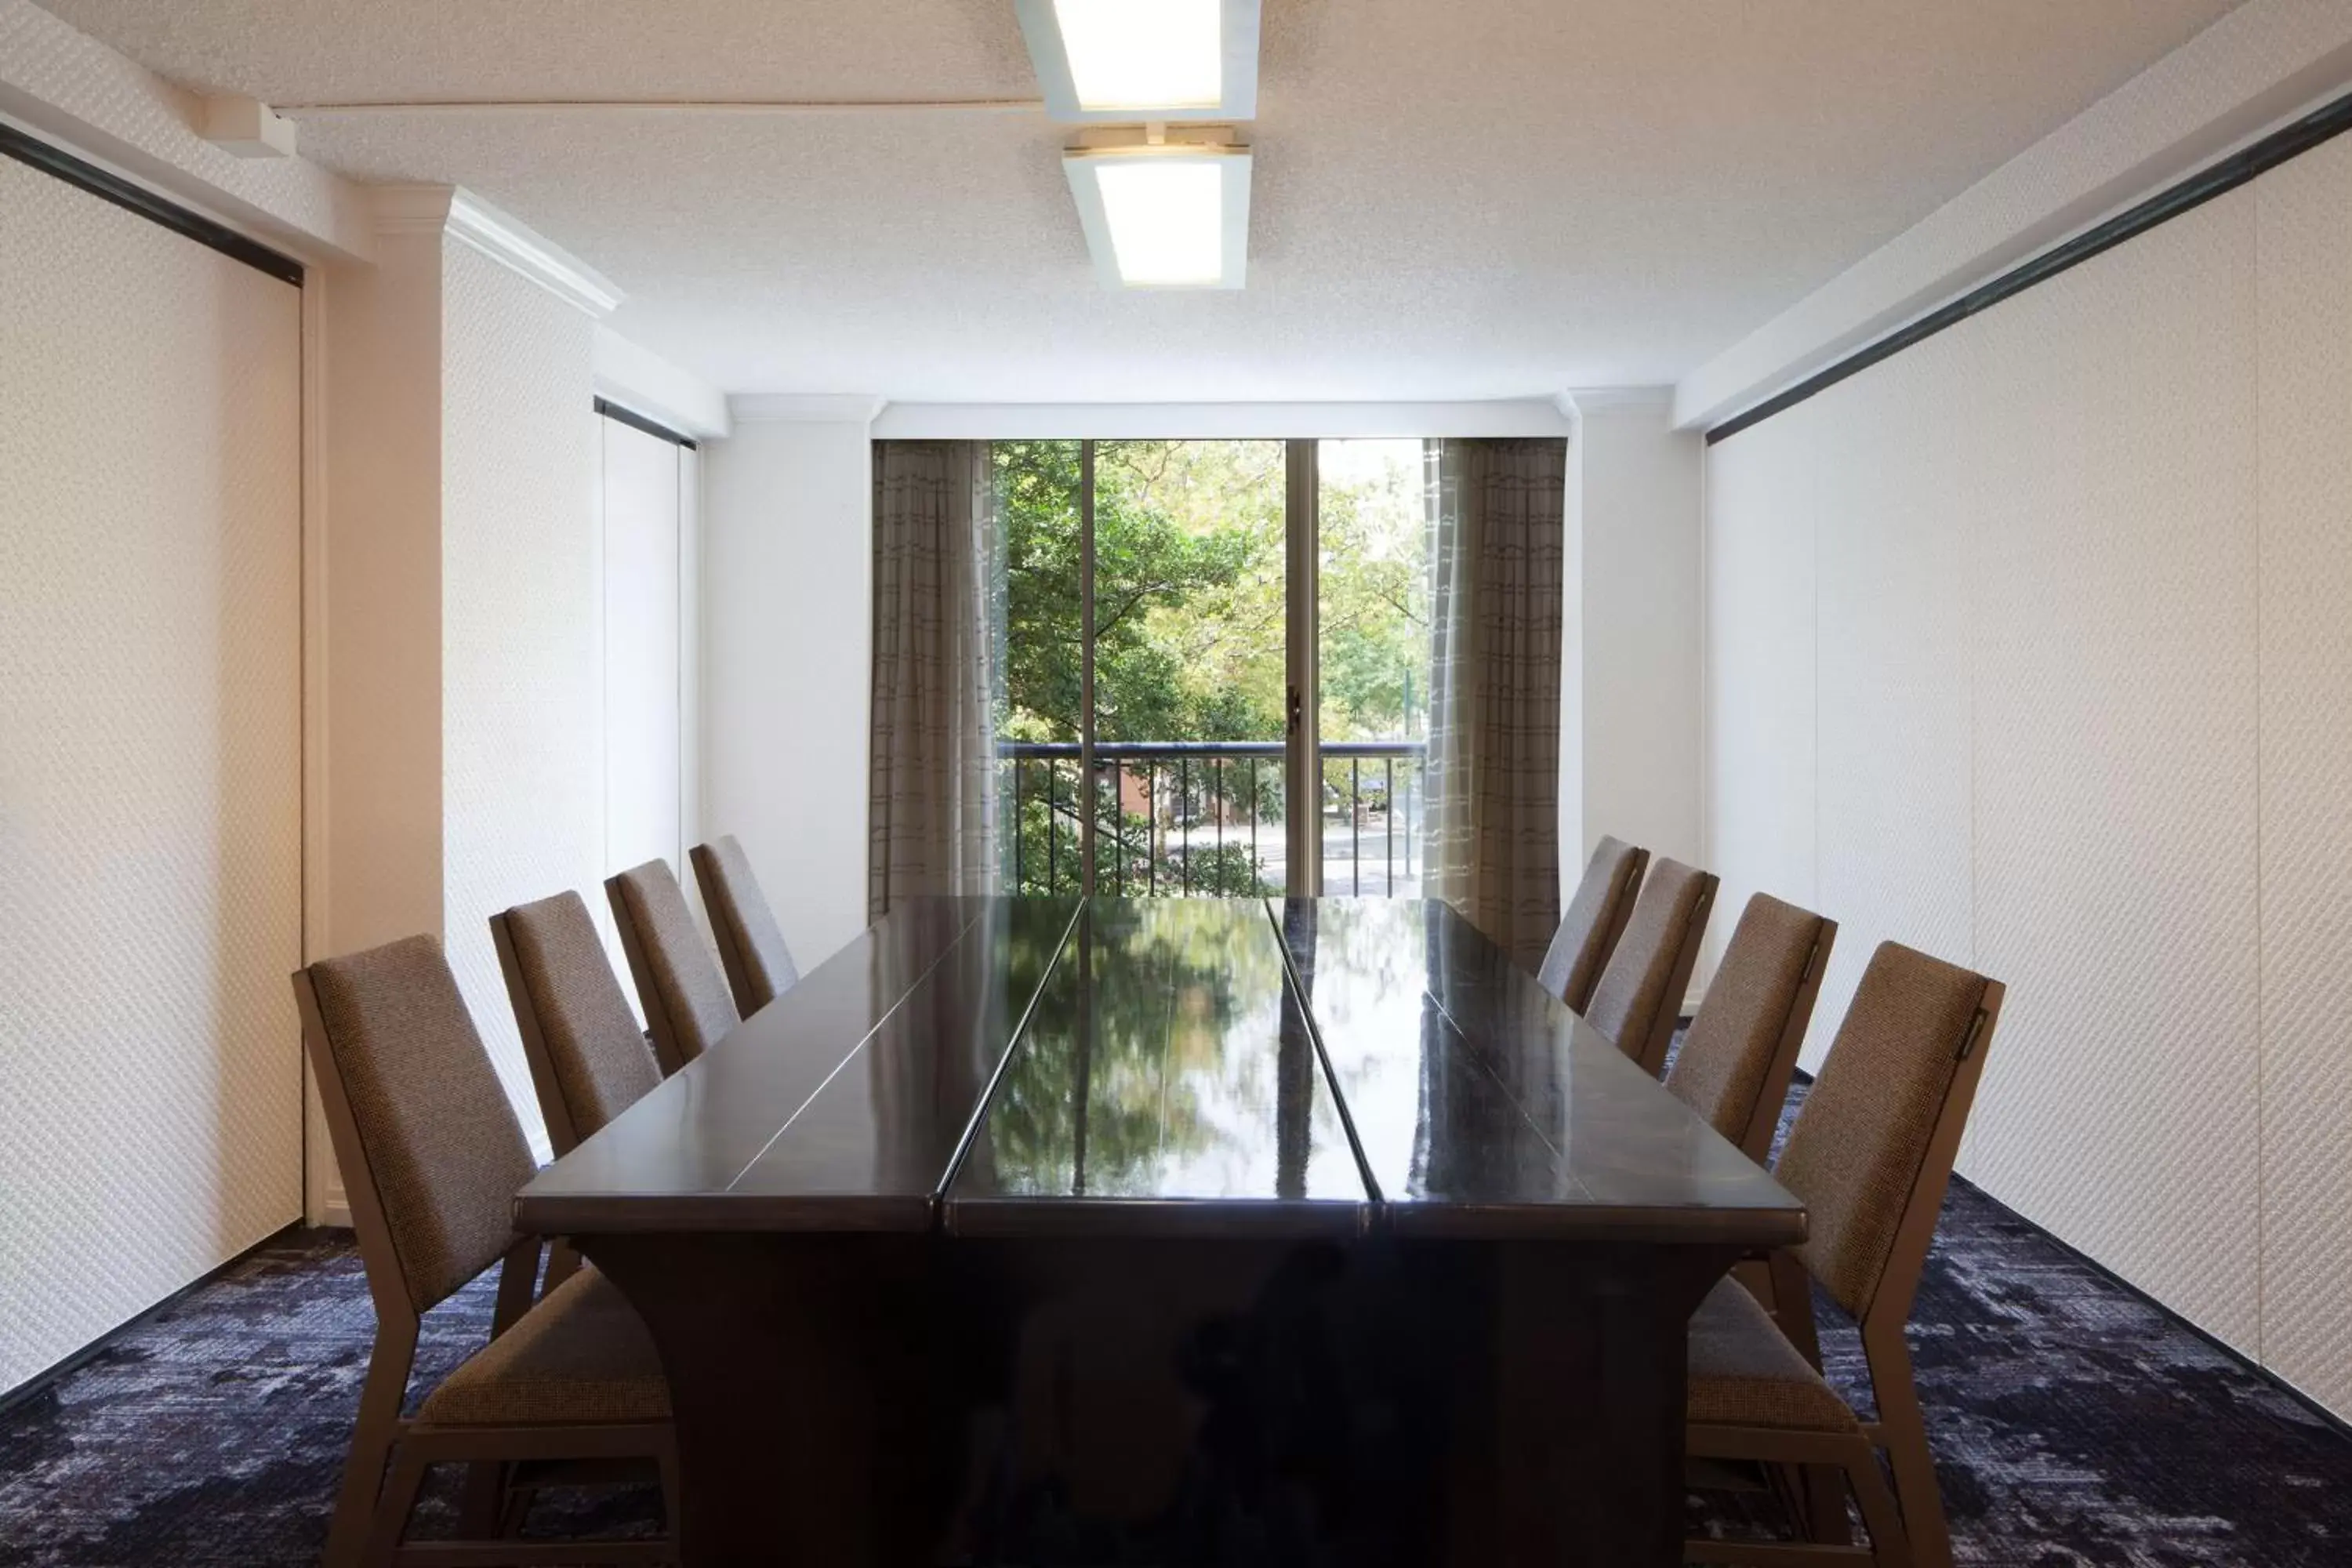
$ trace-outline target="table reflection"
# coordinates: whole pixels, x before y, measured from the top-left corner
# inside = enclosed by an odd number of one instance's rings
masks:
[[[1282,953],[1262,905],[1254,900],[1095,899],[1086,909],[999,1083],[955,1194],[964,1196],[1307,1202],[1365,1196],[1343,1127],[1318,1068],[1312,1036],[1286,986]]]

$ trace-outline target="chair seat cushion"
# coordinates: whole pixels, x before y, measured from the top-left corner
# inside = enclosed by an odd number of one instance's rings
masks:
[[[671,1416],[667,1386],[650,1335],[619,1290],[593,1268],[583,1268],[458,1367],[423,1401],[416,1416],[420,1422],[460,1426],[568,1425],[662,1421]]]
[[[1717,1282],[1692,1318],[1688,1341],[1687,1415],[1693,1425],[1768,1427],[1829,1433],[1857,1432],[1861,1425],[1852,1409],[1832,1391],[1750,1292],[1728,1276]]]

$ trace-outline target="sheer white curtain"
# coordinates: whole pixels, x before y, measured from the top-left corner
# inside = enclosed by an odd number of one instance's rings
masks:
[[[988,446],[977,441],[885,441],[875,444],[873,650],[869,793],[869,918],[877,920],[900,900],[924,895],[991,893],[1003,886],[994,736],[1003,691],[1003,557]]]
[[[1431,700],[1427,750],[1426,886],[1532,971],[1538,963],[1559,921],[1558,799],[1565,571],[1566,446],[1561,440],[1432,441],[1427,450],[1433,586]]]

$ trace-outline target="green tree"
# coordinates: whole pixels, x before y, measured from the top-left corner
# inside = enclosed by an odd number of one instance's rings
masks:
[[[1103,741],[1279,741],[1286,731],[1285,448],[1280,441],[1103,441],[1097,446],[1095,526],[1097,735]],[[1419,465],[1387,452],[1385,463],[1323,485],[1321,581],[1324,733],[1331,739],[1401,738],[1412,731],[1428,639]],[[1178,869],[1165,838],[1186,825],[1282,822],[1282,768],[1270,760],[1152,769],[1149,776],[1104,774],[1084,789],[1072,762],[1028,761],[1013,769],[1024,890],[1068,890],[1078,886],[1081,814],[1095,813],[1097,888],[1143,887],[1154,878],[1208,893],[1266,890],[1246,842],[1196,847]],[[1074,743],[1081,733],[1081,444],[1074,441],[1013,441],[992,446],[1005,561],[1006,694],[1000,732],[1013,741]]]

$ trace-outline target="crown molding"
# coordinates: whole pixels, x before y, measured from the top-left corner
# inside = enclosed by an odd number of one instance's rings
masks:
[[[623,301],[624,294],[609,279],[509,216],[458,187],[454,189],[448,216],[448,235],[546,289],[596,320],[609,314]]]
[[[596,320],[610,314],[625,298],[617,286],[574,256],[463,187],[447,185],[394,185],[376,188],[373,194],[375,229],[382,235],[446,234],[530,280]]]
[[[377,234],[394,235],[445,232],[457,188],[451,185],[400,184],[372,187],[369,193],[373,228]]]
[[[987,439],[1513,437],[1552,437],[1570,435],[1574,421],[1549,397],[1449,402],[1296,402],[1007,404],[891,403],[874,423],[875,438]]]
[[[727,407],[736,423],[871,423],[887,404],[887,398],[874,395],[808,395],[740,394],[730,395]]]

